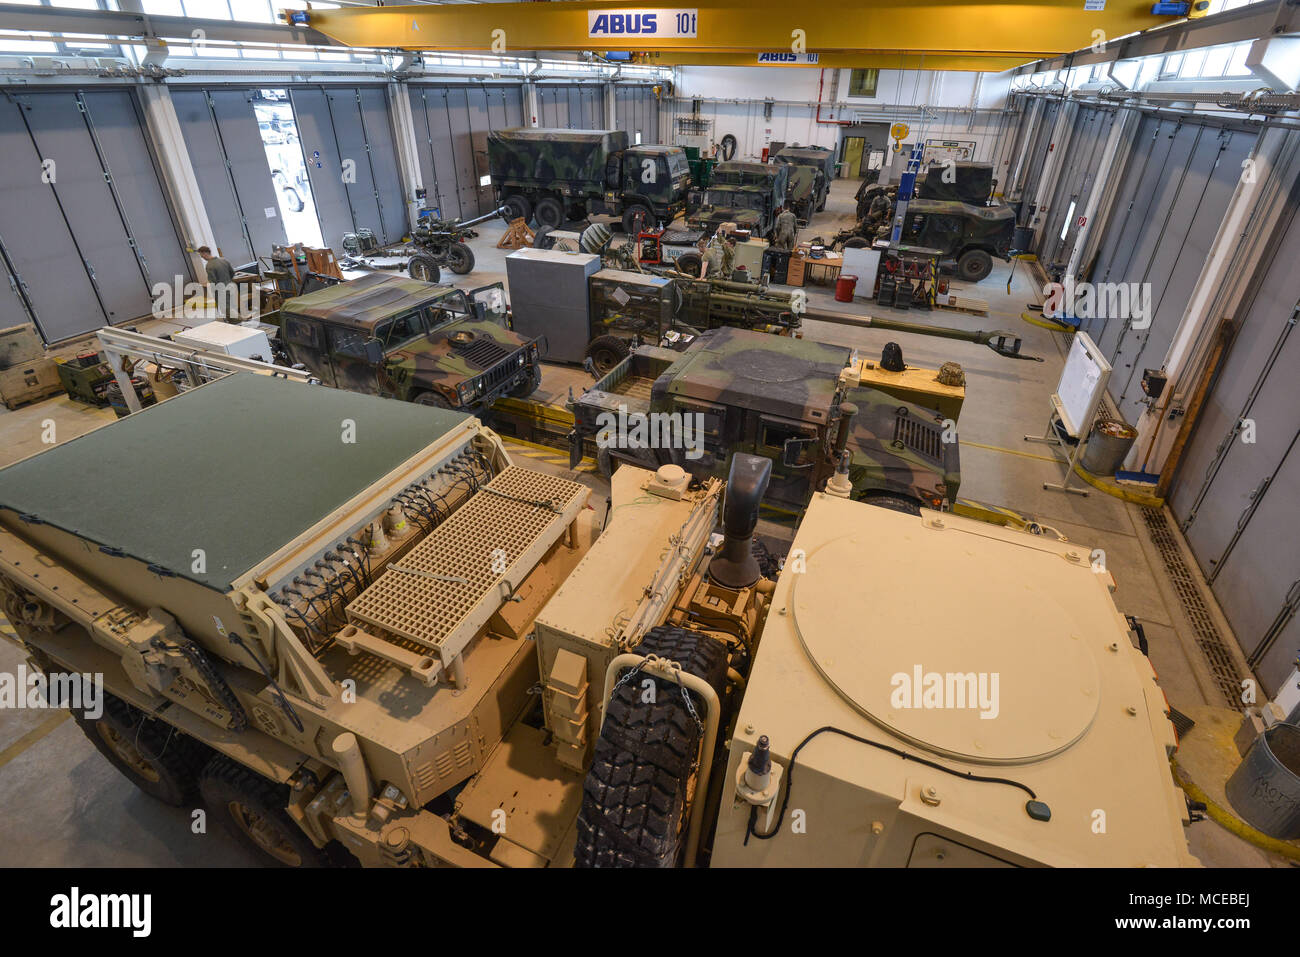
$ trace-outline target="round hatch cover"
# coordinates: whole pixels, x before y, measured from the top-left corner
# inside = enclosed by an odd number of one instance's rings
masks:
[[[866,535],[851,535],[832,540],[806,557],[806,571],[796,576],[792,594],[794,624],[806,651],[825,679],[856,709],[893,734],[931,752],[973,762],[1009,764],[1030,762],[1064,750],[1083,735],[1098,712],[1098,666],[1080,628],[1074,628],[1068,611],[1044,589],[1006,575],[1005,570],[974,562],[960,540],[945,537],[944,548],[880,548]],[[909,536],[932,534],[919,528]]]

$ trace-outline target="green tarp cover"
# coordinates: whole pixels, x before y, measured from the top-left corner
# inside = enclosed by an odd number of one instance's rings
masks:
[[[233,581],[467,418],[463,414],[243,372],[210,383],[0,470],[0,506],[218,590],[228,591]],[[207,569],[193,572],[194,549],[203,549]],[[355,442],[345,442],[346,419],[353,421]]]

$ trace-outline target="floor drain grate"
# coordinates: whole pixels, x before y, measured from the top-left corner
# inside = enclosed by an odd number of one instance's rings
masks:
[[[1141,513],[1151,539],[1159,552],[1182,605],[1183,610],[1193,627],[1197,645],[1206,659],[1216,683],[1228,706],[1235,710],[1240,710],[1243,678],[1203,600],[1196,580],[1186,563],[1163,510],[1154,508],[1142,508]]]

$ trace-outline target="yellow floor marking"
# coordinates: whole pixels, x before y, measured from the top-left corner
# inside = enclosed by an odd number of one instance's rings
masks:
[[[1063,460],[1054,457],[1038,455],[1028,452],[973,442],[962,438],[959,443],[963,446],[978,448],[1013,455],[1036,460],[1064,464]]]
[[[0,752],[0,768],[19,756],[54,730],[72,715],[67,710],[58,710],[50,715],[36,727],[21,737],[15,742]]]

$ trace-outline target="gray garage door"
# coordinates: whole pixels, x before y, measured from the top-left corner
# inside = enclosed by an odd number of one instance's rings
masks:
[[[10,288],[0,298],[0,322],[10,326],[31,318],[47,343],[67,339],[112,323],[128,321],[151,313],[151,285],[191,278],[132,92],[125,90],[90,92],[63,90],[20,94],[0,101],[0,247]]]
[[[407,216],[385,90],[381,87],[293,87],[289,92],[324,242],[337,250],[345,233],[368,227],[384,242],[399,242],[408,231]]]
[[[659,103],[651,85],[620,85],[615,86],[616,128],[628,132],[629,143],[636,144],[638,140],[636,134],[640,134],[640,144],[656,144],[660,142],[659,131]]]
[[[1082,106],[1076,116],[1063,167],[1058,177],[1044,225],[1038,237],[1040,261],[1049,266],[1056,265],[1063,266],[1068,262],[1080,229],[1078,221],[1086,206],[1095,184],[1097,170],[1117,112],[1097,107]]]
[[[1125,189],[1116,200],[1091,278],[1093,282],[1149,284],[1152,313],[1148,327],[1139,330],[1125,318],[1099,315],[1084,326],[1109,358],[1114,369],[1108,389],[1129,422],[1136,422],[1144,396],[1140,387],[1143,368],[1160,368],[1201,271],[1256,137],[1254,133],[1166,117],[1148,116],[1142,121],[1124,176]]]
[[[1275,695],[1300,649],[1300,505],[1300,391],[1296,387],[1296,369],[1300,367],[1300,273],[1300,216],[1291,221],[1251,284],[1254,294],[1203,410],[1178,472],[1170,502],[1198,562],[1267,692]],[[1292,211],[1300,200],[1300,187],[1291,196]]]
[[[279,214],[278,201],[253,105],[256,91],[240,89],[173,90],[172,97],[201,194],[220,251],[236,265],[270,255],[272,245],[287,243],[285,228]]]
[[[1061,105],[1060,100],[1054,99],[1046,102],[1041,110],[1025,161],[1025,168],[1020,177],[1020,186],[1017,196],[1022,200],[1019,221],[1022,225],[1027,225],[1032,219],[1032,207],[1037,189],[1052,143],[1052,134]]]
[[[443,216],[468,218],[490,212],[494,204],[493,189],[482,182],[488,173],[486,150],[487,134],[492,130],[524,126],[522,90],[520,86],[412,85],[409,92],[416,135],[420,150],[421,173],[429,206],[438,208]]]
[[[603,104],[603,87],[597,84],[537,84],[537,96],[539,116],[538,125],[544,128],[591,129],[604,129],[606,125]]]

